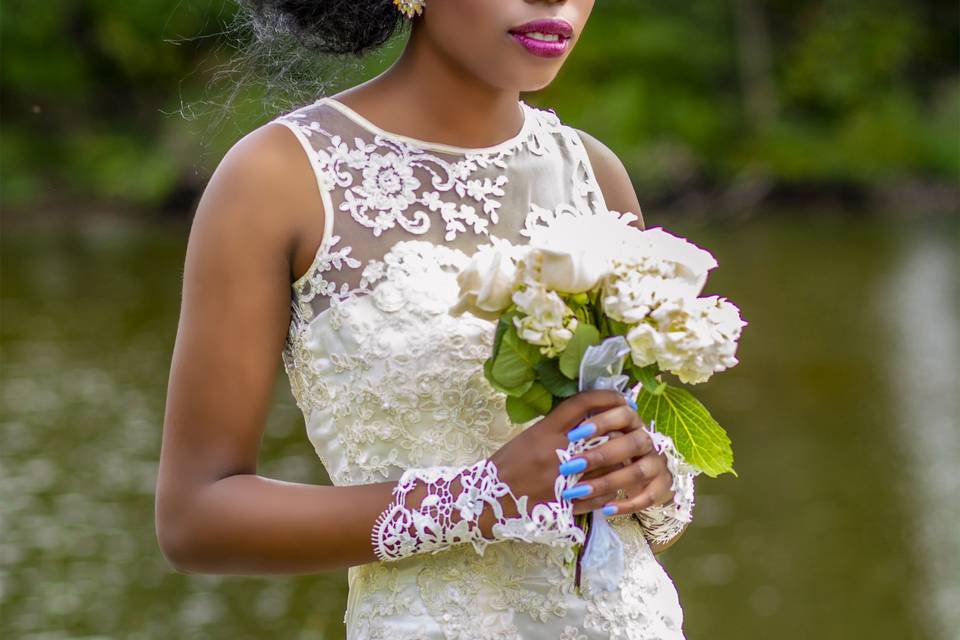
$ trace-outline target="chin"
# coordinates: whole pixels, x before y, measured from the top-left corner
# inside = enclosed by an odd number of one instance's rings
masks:
[[[520,91],[523,92],[531,92],[543,89],[553,82],[557,74],[556,72],[535,79],[531,79],[531,81],[521,86]]]
[[[491,84],[500,88],[516,90],[523,92],[532,92],[540,90],[552,83],[558,74],[560,67],[533,69],[524,69],[516,65],[509,69],[505,69],[499,74],[493,74],[497,77]]]

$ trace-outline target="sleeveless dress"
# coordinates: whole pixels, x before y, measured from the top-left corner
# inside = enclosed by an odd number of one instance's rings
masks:
[[[519,133],[502,143],[484,148],[464,148],[424,141],[385,131],[336,99],[326,97],[274,119],[294,133],[314,170],[325,221],[323,239],[308,270],[292,284],[292,319],[282,356],[293,395],[304,416],[308,436],[335,486],[398,480],[406,468],[471,464],[488,456],[528,426],[510,423],[503,395],[487,384],[482,363],[491,353],[495,324],[467,313],[456,318],[447,313],[459,294],[456,276],[477,246],[490,242],[490,235],[521,243],[525,230],[570,207],[586,212],[604,211],[606,206],[581,138],[552,112],[517,101],[525,119]],[[682,640],[682,614],[674,585],[651,551],[635,519],[618,515],[609,520],[624,542],[627,564],[619,591],[579,595],[560,548],[509,540],[488,546],[481,557],[469,544],[388,562],[365,563],[348,569],[349,596],[344,620],[349,640],[527,640]]]

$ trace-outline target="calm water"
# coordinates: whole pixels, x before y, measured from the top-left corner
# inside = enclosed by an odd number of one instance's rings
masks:
[[[721,264],[707,288],[738,301],[748,322],[740,352],[742,363],[698,391],[733,436],[739,477],[700,481],[696,521],[681,543],[661,557],[680,590],[690,640],[960,638],[960,426],[960,283],[960,226],[954,221],[903,222],[824,216],[768,216],[745,224],[704,227],[688,223],[672,227],[715,252]],[[186,230],[181,227],[128,227],[106,222],[83,231],[4,231],[2,282],[2,439],[0,449],[0,637],[52,640],[62,638],[342,639],[341,616],[346,601],[345,572],[311,576],[256,578],[181,575],[168,568],[157,547],[153,527],[153,495],[168,367],[176,327]],[[326,482],[281,371],[258,472],[289,481]]]

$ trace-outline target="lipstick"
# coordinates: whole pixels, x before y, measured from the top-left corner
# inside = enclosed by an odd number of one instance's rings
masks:
[[[525,23],[509,30],[510,35],[531,54],[547,58],[561,56],[568,50],[573,33],[572,25],[568,21],[561,19],[541,19]]]

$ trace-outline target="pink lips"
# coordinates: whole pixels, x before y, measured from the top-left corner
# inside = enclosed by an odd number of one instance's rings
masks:
[[[561,19],[542,19],[528,22],[509,30],[510,35],[529,52],[540,57],[557,57],[563,55],[568,48],[573,33],[573,29],[569,22]],[[537,32],[545,34],[557,34],[560,38],[555,41],[545,41],[527,36],[531,32]]]

